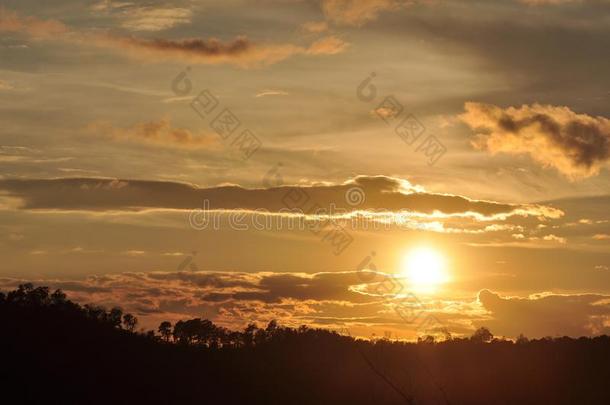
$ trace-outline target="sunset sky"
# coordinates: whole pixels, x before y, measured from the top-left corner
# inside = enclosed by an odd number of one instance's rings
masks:
[[[0,291],[28,281],[61,289],[79,302],[121,307],[136,314],[144,328],[155,328],[160,321],[202,317],[232,328],[276,319],[286,326],[307,325],[347,331],[355,335],[413,339],[424,334],[468,335],[482,324],[501,336],[572,336],[610,334],[610,2],[606,0],[243,0],[57,1],[2,0],[0,12]]]

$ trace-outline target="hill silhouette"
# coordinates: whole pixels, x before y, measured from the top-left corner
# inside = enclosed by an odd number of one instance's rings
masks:
[[[610,336],[572,339],[567,337],[532,340],[522,337],[515,342],[495,339],[489,330],[481,328],[471,337],[437,342],[426,336],[417,343],[395,342],[384,339],[372,341],[355,339],[332,331],[305,327],[285,328],[272,321],[264,329],[251,324],[242,331],[230,331],[204,319],[160,323],[158,331],[136,332],[137,318],[116,308],[108,309],[73,303],[59,290],[51,293],[48,288],[24,284],[14,291],[0,295],[1,349],[0,387],[2,398],[14,398],[13,403],[109,404],[217,404],[258,403],[275,404],[610,404]]]

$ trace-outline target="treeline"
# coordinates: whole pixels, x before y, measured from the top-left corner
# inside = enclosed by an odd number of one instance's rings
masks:
[[[103,307],[87,304],[82,307],[80,305],[68,300],[66,295],[60,288],[51,293],[49,287],[42,286],[36,287],[31,283],[26,283],[18,286],[17,290],[11,291],[7,294],[0,292],[0,304],[34,308],[39,307],[51,307],[76,314],[80,313],[84,316],[95,321],[117,328],[124,328],[132,332],[134,331],[138,323],[137,317],[129,313],[124,314],[121,308],[115,307],[108,311]]]
[[[139,333],[151,339],[214,349],[221,348],[235,348],[256,346],[272,340],[282,340],[302,335],[327,334],[333,336],[339,336],[338,332],[322,329],[312,329],[305,325],[298,328],[282,327],[273,319],[264,329],[253,323],[248,324],[243,331],[233,331],[221,326],[216,325],[208,319],[195,318],[188,320],[180,320],[174,325],[168,321],[161,322],[156,332],[151,330]],[[48,287],[36,287],[31,283],[25,283],[7,294],[0,292],[0,304],[34,308],[47,307],[78,315],[103,325],[135,333],[138,320],[133,314],[125,313],[118,306],[107,310],[103,307],[87,304],[82,306],[67,299],[66,295],[60,288],[51,293]],[[468,338],[452,338],[450,334],[446,334],[440,343],[435,336],[428,335],[418,338],[417,344],[454,343],[464,342],[485,343],[513,343],[509,340],[496,338],[488,328],[480,327]],[[385,344],[390,343],[390,338],[369,339],[370,344]],[[528,337],[521,335],[513,342],[517,344],[529,343]],[[566,337],[561,338],[545,337],[541,341],[551,341],[555,339],[571,339]],[[408,344],[404,342],[392,341],[391,343]],[[355,340],[348,336],[347,340]]]
[[[137,331],[137,318],[116,308],[109,309],[71,302],[61,291],[25,284],[0,296],[0,388],[4,398],[20,398],[16,403],[107,404],[161,403],[165,404],[206,403],[322,404],[339,403],[362,404],[512,404],[516,403],[591,404],[610,404],[610,392],[607,383],[610,379],[610,340],[608,336],[573,339],[567,337],[512,341],[495,338],[487,328],[481,328],[468,338],[447,338],[438,343],[432,336],[422,337],[416,344],[382,339],[360,340],[325,329],[281,327],[274,320],[263,328],[251,323],[241,331],[232,331],[200,318],[160,324],[156,331]]]

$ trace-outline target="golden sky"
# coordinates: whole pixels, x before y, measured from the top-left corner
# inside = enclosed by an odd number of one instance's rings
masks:
[[[610,53],[610,2],[603,0],[538,0],[406,1],[396,0],[58,1],[4,0],[0,12],[0,290],[28,281],[63,289],[78,301],[121,306],[137,315],[145,326],[154,327],[159,321],[198,316],[230,327],[276,319],[287,326],[309,325],[411,339],[422,334],[468,334],[481,324],[503,336],[590,335],[610,332]]]

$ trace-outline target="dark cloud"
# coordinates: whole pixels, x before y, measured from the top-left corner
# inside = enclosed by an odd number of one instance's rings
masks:
[[[498,335],[515,336],[522,333],[529,337],[536,337],[564,335],[577,337],[589,335],[608,334],[610,330],[608,323],[610,319],[610,296],[591,294],[561,295],[557,294],[545,294],[523,298],[509,297],[505,298],[488,290],[482,290],[479,294],[479,300],[483,307],[491,313],[491,319],[481,322]]]
[[[293,299],[301,301],[312,300],[320,301],[331,300],[354,302],[369,302],[379,299],[373,296],[367,296],[352,290],[349,287],[364,283],[359,273],[353,272],[319,273],[311,275],[297,274],[276,274],[263,276],[257,284],[258,291],[247,291],[235,293],[232,298],[239,300],[257,300],[268,303],[280,302],[284,299]],[[382,274],[378,274],[376,283],[388,276]]]
[[[212,60],[217,59],[241,58],[253,51],[254,45],[247,38],[242,36],[225,43],[215,38],[204,39],[198,38],[193,38],[177,40],[157,39],[144,39],[132,37],[114,37],[98,38],[99,44],[108,45],[114,44],[135,51],[154,53],[158,55],[173,55],[198,59],[208,59]]]
[[[575,1],[563,4],[536,7],[513,0],[474,0],[466,2],[459,0],[444,0],[440,2],[428,2],[432,7],[413,7],[402,13],[385,13],[383,24],[375,24],[375,30],[384,32],[390,39],[400,35],[418,39],[445,55],[458,58],[468,57],[484,77],[495,76],[499,78],[498,86],[487,92],[485,101],[508,103],[540,102],[586,106],[587,110],[602,114],[607,112],[607,90],[610,80],[606,72],[610,70],[610,53],[603,51],[610,47],[610,26],[607,22],[610,5],[608,1]],[[450,109],[457,110],[465,98],[434,100],[437,105],[444,101]],[[440,109],[441,114],[448,111]]]
[[[175,40],[163,39],[146,39],[130,37],[104,36],[91,37],[91,42],[95,45],[124,51],[130,56],[138,58],[144,58],[151,61],[163,61],[173,59],[179,59],[191,63],[214,64],[225,63],[237,65],[245,68],[249,67],[273,64],[297,55],[332,55],[340,53],[347,49],[348,44],[335,36],[329,36],[318,40],[307,46],[302,46],[289,43],[275,44],[256,44],[244,36],[240,36],[228,42],[223,42],[215,38],[204,39],[196,38],[191,38]]]
[[[404,180],[382,176],[359,176],[341,185],[315,184],[304,186],[285,186],[255,189],[248,189],[234,185],[200,188],[189,184],[172,182],[91,178],[71,178],[28,180],[0,180],[0,189],[12,196],[23,200],[23,208],[31,209],[84,210],[135,210],[156,208],[173,209],[191,209],[200,208],[205,200],[209,201],[209,210],[266,210],[270,212],[284,212],[293,208],[310,215],[340,214],[357,210],[386,210],[392,212],[402,211],[428,214],[497,216],[526,215],[557,217],[563,215],[560,211],[544,206],[501,203],[477,200],[455,195],[425,193]],[[360,197],[356,204],[349,197],[356,194]]]

